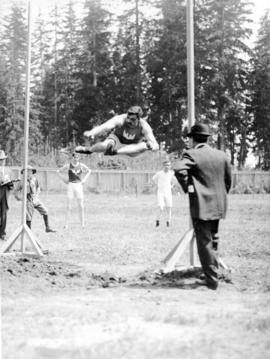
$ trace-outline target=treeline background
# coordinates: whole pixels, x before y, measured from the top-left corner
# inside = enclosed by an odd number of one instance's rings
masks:
[[[167,152],[181,151],[183,144],[181,138],[185,130],[184,125],[187,119],[186,3],[181,0],[123,0],[126,10],[120,17],[113,12],[113,2],[98,0],[71,0],[59,5],[55,5],[48,16],[41,12],[36,16],[32,27],[31,96],[29,156],[33,164],[42,166],[51,165],[61,147],[83,143],[83,131],[103,122],[111,117],[110,110],[123,114],[132,104],[149,105],[151,112],[148,120],[159,143],[164,144]],[[241,0],[196,0],[194,4],[195,80],[196,120],[208,121],[214,134],[212,140],[217,147],[230,153],[232,165],[240,169],[244,168],[249,153],[253,153],[257,160],[256,167],[263,170],[270,170],[270,15],[267,11],[261,19],[255,42],[251,43],[253,2]],[[11,165],[22,165],[23,145],[26,59],[27,45],[27,16],[25,2],[11,2],[5,14],[1,14],[0,51],[0,147],[8,153]]]

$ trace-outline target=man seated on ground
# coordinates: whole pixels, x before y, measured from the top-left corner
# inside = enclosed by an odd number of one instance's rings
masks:
[[[132,106],[126,114],[117,115],[112,118],[101,125],[93,128],[92,130],[84,132],[84,136],[93,141],[95,137],[105,132],[112,131],[104,141],[96,143],[89,147],[79,146],[75,147],[75,152],[79,153],[88,154],[95,152],[102,152],[106,155],[121,155],[136,156],[148,150],[157,151],[159,148],[158,144],[153,134],[151,126],[142,118],[143,112],[140,106]]]

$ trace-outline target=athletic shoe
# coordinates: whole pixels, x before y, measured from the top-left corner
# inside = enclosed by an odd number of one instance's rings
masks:
[[[76,153],[85,154],[91,154],[94,152],[90,151],[91,150],[87,147],[83,146],[77,146],[76,148],[75,146],[75,151]]]

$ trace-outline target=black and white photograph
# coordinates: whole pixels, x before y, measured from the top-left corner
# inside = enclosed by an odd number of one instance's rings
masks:
[[[260,359],[270,357],[270,6],[268,0],[0,0],[0,345],[0,359]]]

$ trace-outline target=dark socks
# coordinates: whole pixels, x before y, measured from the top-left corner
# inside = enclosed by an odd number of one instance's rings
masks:
[[[57,232],[51,228],[50,228],[48,220],[48,215],[43,215],[44,222],[45,224],[45,228],[46,232]]]

